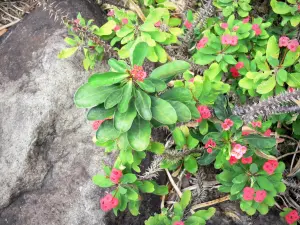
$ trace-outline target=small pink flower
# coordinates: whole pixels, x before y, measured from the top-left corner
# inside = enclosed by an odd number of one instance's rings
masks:
[[[203,37],[202,40],[201,38],[199,42],[198,42],[196,47],[198,50],[204,47],[205,47],[206,43],[208,42],[208,38],[207,37]]]
[[[130,73],[136,81],[137,80],[143,82],[147,75],[148,74],[144,71],[142,66],[133,65],[135,66],[133,68],[130,72]]]
[[[287,47],[290,51],[295,52],[296,52],[297,49],[299,45],[298,41],[295,39],[291,40],[290,40]]]
[[[160,27],[161,25],[161,21],[159,21],[155,23],[154,26],[156,27]]]
[[[235,66],[236,69],[239,70],[243,68],[244,68],[244,63],[242,62],[238,62]]]
[[[281,38],[280,36],[279,43],[279,47],[287,47],[290,39],[288,37],[284,36],[282,36]]]
[[[251,133],[247,131],[242,131],[242,136],[247,136]]]
[[[253,188],[249,187],[245,187],[243,191],[243,199],[247,201],[249,201],[253,200],[255,192],[255,190]]]
[[[255,121],[251,123],[254,128],[257,127],[261,128],[262,124],[260,121],[256,121],[255,123]]]
[[[257,192],[256,190],[254,201],[258,202],[259,203],[263,202],[267,195],[267,192],[264,190],[258,190]]]
[[[270,137],[272,132],[271,129],[267,129],[264,133],[264,136],[269,137]]]
[[[79,19],[76,19],[72,22],[75,22],[73,23],[77,25],[81,22],[80,21]]]
[[[231,36],[229,35],[222,35],[221,40],[222,44],[227,45],[231,44]]]
[[[261,29],[257,29],[256,31],[255,29],[255,35],[258,36],[262,33]]]
[[[296,210],[292,210],[292,211],[288,213],[285,217],[286,221],[289,225],[294,223],[298,221],[300,217],[299,216],[298,212]]]
[[[201,115],[199,118],[195,120],[196,122],[201,123],[203,119],[202,119]]]
[[[194,77],[192,78],[187,82],[189,82],[193,83],[195,78]]]
[[[198,106],[197,108],[199,112],[202,119],[209,119],[211,117],[211,113],[208,107],[206,106]]]
[[[229,160],[230,165],[232,165],[238,162],[238,159],[233,156],[231,156]]]
[[[236,46],[238,43],[238,37],[236,36],[232,36],[231,39],[230,43],[232,46]]]
[[[216,147],[216,143],[211,139],[210,139],[206,142],[205,147],[205,148],[209,148],[209,147],[213,148]]]
[[[231,67],[230,70],[232,77],[236,78],[239,77],[239,73],[236,67]]]
[[[119,170],[115,168],[113,168],[110,175],[110,179],[113,183],[118,184],[119,182],[119,181],[123,175],[121,170]]]
[[[127,18],[123,18],[122,20],[122,24],[126,25],[127,23],[128,25],[128,19]]]
[[[295,88],[289,87],[288,90],[289,93],[293,93],[295,90]]]
[[[226,23],[221,23],[220,26],[221,28],[226,29],[228,28],[228,24]]]
[[[242,20],[242,21],[244,24],[248,23],[250,19],[250,16],[247,17]]]
[[[116,32],[122,28],[118,25],[116,25],[113,30]]]
[[[239,26],[234,26],[233,29],[234,33],[235,32],[239,29]]]
[[[173,225],[184,225],[184,222],[180,221],[176,221],[178,222],[174,222]]]
[[[264,172],[265,171],[270,175],[272,175],[278,166],[278,162],[275,160],[268,160],[268,161],[264,163],[263,168]]]
[[[238,159],[241,159],[244,154],[246,153],[247,149],[246,147],[239,144],[235,144],[232,150],[231,151],[231,156],[233,156]]]
[[[246,158],[242,158],[241,160],[242,164],[251,164],[252,162],[252,157],[248,157]]]
[[[119,202],[117,198],[114,198],[111,194],[107,194],[106,196],[101,199],[100,200],[100,206],[103,211],[106,212],[110,211],[112,209],[117,207]]]
[[[108,16],[113,17],[115,14],[114,10],[110,10],[107,15]]]
[[[207,151],[210,155],[212,153],[213,149],[211,148],[207,148]]]
[[[187,29],[191,29],[193,25],[192,24],[192,23],[187,20],[184,22],[184,25]]]
[[[230,126],[230,127],[234,125],[234,122],[230,119],[225,119],[224,122],[225,123]]]
[[[252,26],[252,30],[256,30],[260,28],[258,24],[253,24]]]
[[[93,129],[94,130],[98,130],[98,129],[100,126],[105,120],[96,120],[98,121],[94,121],[92,125]]]

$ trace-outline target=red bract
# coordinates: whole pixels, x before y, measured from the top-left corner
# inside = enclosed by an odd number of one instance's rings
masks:
[[[203,119],[209,119],[211,117],[211,113],[208,107],[206,106],[198,106],[197,108],[200,114],[200,117]]]
[[[224,130],[229,130],[233,125],[234,124],[232,120],[229,119],[225,119],[223,123],[222,122],[221,126],[223,129]]]
[[[233,29],[234,33],[235,32],[239,29],[239,26],[234,26]]]
[[[116,25],[113,30],[116,32],[122,28],[118,25]]]
[[[244,24],[248,23],[250,19],[250,16],[247,17],[242,20],[242,21]]]
[[[156,27],[160,27],[161,25],[161,21],[159,21],[155,23],[154,26]]]
[[[236,78],[239,77],[239,73],[236,67],[231,67],[230,70],[232,77]]]
[[[267,195],[267,192],[264,190],[258,190],[257,192],[256,190],[254,201],[259,202],[259,203],[263,202]]]
[[[242,131],[242,136],[247,136],[251,133],[247,131]]]
[[[297,52],[296,51],[299,45],[298,41],[295,39],[291,40],[290,40],[287,46],[288,49],[293,52]]]
[[[253,200],[255,191],[253,188],[249,187],[245,187],[243,191],[243,199],[247,201]]]
[[[174,222],[173,225],[184,225],[184,222],[180,221],[176,221],[178,222]]]
[[[246,153],[247,149],[246,147],[239,144],[235,144],[232,150],[231,151],[231,156],[233,156],[238,159],[241,159],[244,154]]]
[[[121,170],[119,170],[115,168],[113,168],[110,175],[110,179],[113,183],[118,184],[120,179],[121,179],[122,175],[123,175]]]
[[[202,40],[201,38],[199,42],[198,42],[196,47],[198,50],[204,47],[205,47],[206,43],[208,42],[208,38],[207,37],[203,37]]]
[[[289,87],[288,90],[289,93],[291,93],[295,91],[295,88]]]
[[[94,121],[92,125],[92,126],[94,130],[98,130],[98,129],[100,126],[105,120],[96,120],[98,121]]]
[[[233,156],[231,156],[229,160],[230,165],[232,165],[238,162],[238,159]]]
[[[108,16],[114,16],[115,12],[114,14],[114,10],[110,10],[107,15]]]
[[[222,23],[221,22],[220,27],[224,29],[228,28],[228,24],[226,23]]]
[[[299,220],[299,216],[297,211],[296,210],[292,210],[292,211],[288,213],[285,217],[286,221],[288,224],[292,224],[298,221]]]
[[[230,45],[231,43],[231,36],[227,34],[228,35],[222,35],[221,40],[222,44],[226,45]]]
[[[79,19],[76,19],[72,22],[75,22],[73,23],[77,25],[81,22],[80,21]]]
[[[105,212],[109,211],[114,208],[117,207],[118,203],[118,199],[113,197],[111,194],[107,194],[106,196],[101,199],[100,200],[100,205],[101,209]]]
[[[126,25],[127,23],[128,25],[128,19],[127,18],[123,18],[122,20],[122,24]]]
[[[212,153],[213,149],[211,148],[207,148],[207,151],[210,155]]]
[[[216,143],[211,139],[210,139],[206,142],[205,147],[206,148],[212,147],[212,148],[216,147]]]
[[[255,121],[257,122],[252,122],[252,126],[255,128],[256,127],[261,127],[262,125],[263,124],[259,121]]]
[[[191,29],[192,27],[192,23],[187,20],[184,22],[184,26],[188,29]]]
[[[264,163],[263,168],[264,172],[265,171],[270,175],[272,175],[278,166],[278,162],[275,160],[268,160],[268,161]]]
[[[258,24],[253,24],[252,27],[253,32],[254,31],[256,36],[257,36],[261,34],[261,30]]]
[[[267,137],[271,136],[272,131],[269,129],[268,129],[264,132],[264,136],[268,136]]]
[[[252,157],[248,157],[246,158],[242,158],[241,162],[243,163],[241,164],[251,164],[252,162]]]
[[[143,67],[141,66],[134,65],[133,69],[130,72],[130,73],[133,77],[135,80],[144,81],[145,77],[146,79],[147,74],[143,69]]]
[[[244,68],[244,63],[242,62],[238,62],[235,66],[236,69],[239,70],[243,68]]]
[[[238,37],[236,36],[232,36],[231,39],[230,43],[232,46],[236,46],[238,43]]]
[[[290,39],[288,37],[284,36],[282,36],[281,38],[280,36],[279,43],[279,47],[287,47],[288,44]]]

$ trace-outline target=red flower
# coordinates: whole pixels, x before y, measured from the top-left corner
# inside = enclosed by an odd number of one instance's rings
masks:
[[[208,119],[212,116],[211,115],[209,108],[206,106],[198,106],[197,108],[200,114],[200,117],[203,119]]]
[[[243,68],[244,68],[244,63],[242,62],[238,62],[235,66],[236,69],[239,70]]]
[[[206,43],[208,42],[208,38],[207,37],[203,37],[202,40],[201,38],[199,42],[198,42],[196,47],[198,50],[204,47],[205,47]]]
[[[290,39],[288,37],[284,36],[282,36],[281,38],[280,36],[279,43],[279,47],[287,47]]]
[[[289,87],[288,90],[289,93],[293,93],[295,90],[295,88]]]
[[[255,191],[253,188],[249,187],[245,187],[243,191],[243,199],[247,201],[253,200]]]
[[[128,25],[128,19],[127,18],[123,18],[122,20],[122,24],[126,25],[127,23]]]
[[[239,77],[239,73],[236,67],[231,67],[230,70],[232,77],[236,78]]]
[[[116,25],[113,30],[116,32],[122,28],[118,25]]]
[[[243,163],[241,164],[251,164],[252,162],[252,157],[248,157],[246,158],[242,158],[241,162]]]
[[[298,41],[295,39],[291,40],[290,40],[287,47],[290,51],[295,52],[296,52],[297,49],[299,45]]]
[[[178,222],[174,222],[173,225],[184,225],[184,222],[180,221],[176,221]]]
[[[134,65],[133,69],[130,72],[130,73],[133,77],[136,80],[140,81],[144,81],[145,77],[146,79],[147,74],[143,69],[143,67],[141,66]]]
[[[263,202],[267,195],[267,194],[265,190],[258,190],[257,192],[256,190],[254,201],[258,202],[259,203]]]
[[[222,122],[221,126],[223,129],[224,130],[228,130],[234,125],[233,121],[229,119],[225,119],[223,123]]]
[[[252,27],[253,32],[254,31],[256,36],[257,36],[261,34],[261,30],[258,24],[253,24]]]
[[[201,115],[199,118],[195,120],[196,122],[201,123],[203,119],[202,119]]]
[[[241,159],[244,154],[246,153],[247,149],[246,147],[239,144],[234,144],[232,149],[231,152],[231,156],[233,156],[238,159]]]
[[[107,15],[108,16],[114,16],[115,13],[114,10],[110,10]]]
[[[238,162],[238,159],[233,156],[231,156],[229,160],[230,165],[232,165]]]
[[[221,28],[225,29],[228,28],[228,24],[226,23],[222,23],[220,24]]]
[[[264,132],[264,136],[270,137],[272,131],[270,130],[272,129],[268,129]]]
[[[100,200],[100,205],[101,209],[105,212],[109,211],[114,208],[117,207],[118,203],[118,199],[113,197],[111,194],[107,194],[106,196],[101,199]]]
[[[160,27],[161,25],[161,21],[159,21],[155,23],[154,26],[156,27]]]
[[[236,36],[232,36],[231,39],[230,43],[232,46],[236,46],[238,43],[238,37]]]
[[[261,29],[257,29],[256,31],[255,29],[255,35],[258,36],[262,33]]]
[[[263,168],[264,172],[265,171],[270,175],[272,175],[278,166],[278,162],[275,160],[268,160],[268,161],[264,163]]]
[[[226,35],[222,35],[221,38],[221,40],[222,44],[227,45],[231,44],[231,36],[227,34]]]
[[[288,224],[292,224],[299,220],[299,216],[297,211],[296,210],[292,210],[292,211],[288,213],[285,217],[286,220]]]
[[[123,175],[121,170],[119,170],[115,168],[113,168],[110,175],[110,179],[113,183],[118,184],[119,182],[119,181]]]
[[[96,120],[98,121],[94,121],[92,125],[92,126],[94,130],[98,130],[98,129],[100,126],[105,120]]]
[[[247,131],[242,131],[242,136],[247,136],[251,133]]]
[[[211,139],[210,139],[206,142],[205,147],[206,148],[212,147],[212,148],[216,147],[216,143]]]
[[[255,121],[257,122],[252,122],[252,126],[255,128],[256,127],[260,127],[261,129],[262,123],[259,121]]]
[[[77,25],[81,22],[80,21],[79,19],[76,19],[72,22],[75,22],[73,23]]]
[[[242,20],[242,21],[244,24],[248,23],[250,19],[250,16],[247,17]]]
[[[213,150],[212,148],[207,148],[207,153],[211,154]]]
[[[234,33],[235,32],[239,29],[239,26],[234,26],[233,29]]]
[[[184,25],[187,29],[191,29],[193,25],[192,24],[192,23],[187,20],[184,22]]]

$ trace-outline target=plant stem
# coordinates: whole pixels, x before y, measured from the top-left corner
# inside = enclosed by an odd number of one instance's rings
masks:
[[[196,210],[202,208],[213,205],[223,202],[224,202],[230,199],[230,195],[227,195],[227,196],[220,198],[207,202],[202,203],[192,206],[192,210]]]

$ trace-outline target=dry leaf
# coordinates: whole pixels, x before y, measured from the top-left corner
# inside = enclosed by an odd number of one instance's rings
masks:
[[[263,158],[270,160],[276,160],[278,159],[274,156],[265,154],[265,153],[259,150],[257,150],[256,149],[255,154]]]
[[[6,34],[7,29],[3,29],[1,30],[0,31],[0,36],[2,36],[5,32]]]

